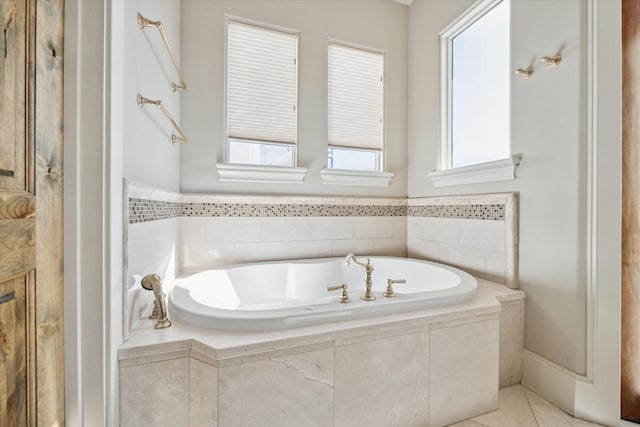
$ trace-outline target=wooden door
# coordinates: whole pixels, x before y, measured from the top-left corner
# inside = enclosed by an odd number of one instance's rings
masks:
[[[624,419],[640,422],[640,215],[640,37],[640,0],[622,0],[622,192],[622,270],[621,309],[622,315],[621,334],[621,414]]]
[[[0,0],[0,23],[4,26],[0,38],[0,426],[64,425],[63,312],[62,240],[62,105],[63,1],[25,0]]]

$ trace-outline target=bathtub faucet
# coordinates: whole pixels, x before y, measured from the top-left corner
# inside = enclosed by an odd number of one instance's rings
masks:
[[[366,301],[372,301],[376,299],[371,290],[372,284],[371,274],[374,269],[370,262],[370,259],[368,259],[366,264],[358,261],[354,254],[348,254],[345,259],[345,263],[347,266],[352,263],[360,267],[365,271],[366,275],[365,283],[366,289],[364,294],[360,298]]]

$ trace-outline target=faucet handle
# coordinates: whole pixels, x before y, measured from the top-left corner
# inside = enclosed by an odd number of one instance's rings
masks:
[[[326,291],[329,292],[331,291],[342,290],[341,296],[336,300],[340,303],[348,303],[352,302],[348,295],[347,290],[347,285],[343,283],[343,284],[339,285],[326,287]]]
[[[395,284],[406,283],[406,279],[387,279],[387,286],[386,290],[383,294],[384,297],[390,298],[394,298],[395,294],[392,285]]]

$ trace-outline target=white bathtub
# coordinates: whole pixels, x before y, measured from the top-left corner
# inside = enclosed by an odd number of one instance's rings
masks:
[[[460,303],[474,298],[477,292],[477,281],[470,275],[458,269],[435,263],[407,258],[381,257],[371,256],[370,260],[374,268],[372,278],[375,301],[362,301],[359,296],[364,292],[365,272],[359,267],[354,265],[346,266],[343,257],[244,264],[200,272],[176,279],[169,298],[169,308],[171,316],[192,325],[223,330],[250,331],[280,329],[353,319]],[[325,287],[347,283],[351,303],[337,303],[340,291],[328,293]],[[393,285],[396,298],[387,298],[382,295],[386,288],[387,279],[405,279],[406,283]],[[359,260],[366,262],[367,257],[358,256]]]

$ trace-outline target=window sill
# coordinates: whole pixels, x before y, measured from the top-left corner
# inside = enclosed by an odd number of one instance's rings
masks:
[[[489,162],[450,169],[431,172],[428,175],[435,187],[442,187],[501,181],[516,179],[516,171],[522,157],[522,155],[518,154],[508,158]]]
[[[217,166],[219,176],[221,181],[263,182],[272,183],[291,183],[302,184],[308,168],[300,167],[290,167],[257,165],[231,164],[218,163]]]
[[[388,172],[373,172],[346,170],[329,169],[325,168],[321,170],[322,184],[339,185],[368,186],[373,187],[388,187],[392,178],[394,177],[394,173]]]

